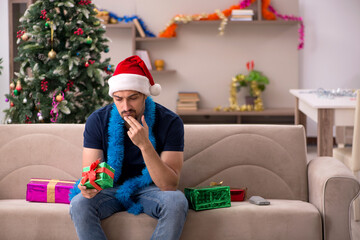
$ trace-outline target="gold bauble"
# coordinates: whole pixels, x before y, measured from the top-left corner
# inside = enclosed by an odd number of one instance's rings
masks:
[[[51,59],[55,59],[56,57],[56,53],[53,49],[48,53],[48,57]]]
[[[27,41],[29,38],[30,37],[26,34],[23,34],[21,37],[21,38],[23,41]]]
[[[13,90],[15,89],[15,85],[12,81],[12,83],[10,83],[10,89]]]
[[[63,100],[63,96],[60,94],[56,96],[56,100],[57,102],[61,102]]]

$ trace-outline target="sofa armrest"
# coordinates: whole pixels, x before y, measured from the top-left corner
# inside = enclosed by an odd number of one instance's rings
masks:
[[[351,204],[355,197],[359,194],[360,186],[354,175],[352,173],[345,165],[335,158],[329,157],[318,157],[309,162],[308,167],[309,200],[309,202],[316,206],[321,214],[323,222],[324,240],[351,239],[351,227],[350,210]]]

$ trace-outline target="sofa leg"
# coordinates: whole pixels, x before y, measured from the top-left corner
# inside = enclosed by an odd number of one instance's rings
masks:
[[[353,207],[353,213],[354,219],[357,223],[358,222],[360,221],[360,195],[354,200],[353,204],[352,209]],[[356,172],[354,172],[354,174],[359,181],[360,179],[360,171]]]
[[[356,222],[360,221],[360,197],[358,197],[354,200],[353,204],[352,208],[353,208],[354,219]]]

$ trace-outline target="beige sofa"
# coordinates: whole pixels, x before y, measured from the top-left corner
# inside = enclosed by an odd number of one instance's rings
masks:
[[[208,185],[210,181],[223,181],[226,186],[248,188],[247,197],[259,195],[271,200],[270,206],[259,206],[244,202],[233,202],[231,207],[197,212],[190,209],[181,239],[223,239],[310,240],[314,239],[342,240],[351,239],[349,210],[351,203],[360,190],[359,184],[348,169],[341,162],[329,157],[316,158],[307,164],[304,128],[297,126],[244,125],[185,125],[185,159],[179,188]],[[69,204],[35,203],[25,201],[26,185],[30,178],[78,179],[81,174],[82,137],[84,125],[68,124],[31,124],[29,125],[0,125],[0,225],[2,229],[0,239],[7,240],[25,239],[29,240],[54,239],[69,240],[77,238],[69,213]],[[135,216],[122,211],[102,221],[103,226],[109,239],[149,239],[156,225],[156,220],[144,214]]]

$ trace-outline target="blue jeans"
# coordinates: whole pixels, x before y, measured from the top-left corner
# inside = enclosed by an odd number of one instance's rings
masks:
[[[185,221],[188,209],[188,203],[184,195],[181,191],[162,191],[154,185],[150,185],[133,195],[135,202],[140,202],[146,214],[159,220],[151,239],[159,240],[164,239],[170,240],[180,238]],[[125,211],[124,207],[119,202],[115,197],[116,188],[108,188],[101,191],[94,197],[90,199],[84,198],[81,193],[75,196],[70,203],[70,214],[75,226],[79,240],[98,240],[107,239],[101,225],[101,220],[106,218],[117,212]]]

